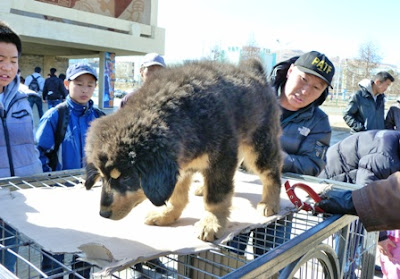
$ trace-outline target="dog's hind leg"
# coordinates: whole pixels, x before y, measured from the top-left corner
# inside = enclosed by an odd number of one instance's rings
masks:
[[[145,220],[145,223],[151,225],[157,225],[162,226],[169,225],[175,222],[181,215],[183,210],[186,206],[190,197],[188,195],[190,186],[192,182],[192,177],[193,173],[189,171],[190,172],[186,172],[179,178],[172,195],[168,201],[166,206],[164,206],[162,210],[157,210],[149,212]]]
[[[263,186],[262,198],[257,206],[257,210],[265,216],[270,216],[278,213],[280,209],[281,170],[282,162],[279,140],[276,133],[267,132],[267,131],[259,129],[254,135],[253,140],[256,144],[249,145],[247,144],[241,145],[241,149],[244,155],[244,161],[246,166],[259,176]]]
[[[221,233],[226,226],[230,214],[233,191],[233,180],[237,164],[237,154],[236,150],[229,150],[229,152],[223,152],[220,151],[216,157],[210,156],[210,163],[208,168],[202,171],[204,178],[204,190],[203,197],[206,211],[206,215],[196,224],[199,230],[199,239],[206,241],[213,241],[218,238],[219,238]]]

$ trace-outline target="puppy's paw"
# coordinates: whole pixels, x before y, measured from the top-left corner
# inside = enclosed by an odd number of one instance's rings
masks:
[[[195,224],[197,228],[198,232],[198,238],[204,241],[212,242],[213,241],[217,239],[220,235],[223,227],[216,216],[210,213],[206,213],[208,214]]]
[[[166,210],[161,210],[163,211],[152,211],[148,213],[145,219],[145,224],[152,225],[162,226],[166,226],[171,224],[175,222],[177,219],[170,211]]]
[[[275,206],[272,206],[263,202],[259,202],[257,206],[257,211],[262,215],[267,217],[270,216],[277,214],[279,211],[279,204]]]

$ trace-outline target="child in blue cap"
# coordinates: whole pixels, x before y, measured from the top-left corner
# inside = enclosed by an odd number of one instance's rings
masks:
[[[84,155],[85,137],[91,121],[105,114],[94,107],[94,103],[91,99],[97,84],[97,75],[94,69],[88,65],[79,63],[73,65],[68,68],[64,82],[65,87],[69,90],[69,94],[64,102],[54,108],[52,108],[45,113],[41,119],[36,134],[36,139],[44,172],[59,170],[78,169],[83,167]],[[56,144],[56,138],[60,131],[59,116],[63,118],[62,121],[68,120],[67,124],[63,132],[64,136],[61,141],[59,148]],[[54,152],[55,150],[57,159],[54,165],[51,164],[52,154],[54,158]]]

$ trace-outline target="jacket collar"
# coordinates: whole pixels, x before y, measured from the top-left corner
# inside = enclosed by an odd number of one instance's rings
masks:
[[[313,104],[315,103],[312,103],[306,107],[300,109],[288,117],[284,119],[281,123],[282,128],[283,127],[290,122],[297,122],[302,121],[302,120],[311,118],[313,116],[315,109],[319,109]]]
[[[12,82],[5,87],[3,92],[4,96],[3,102],[5,110],[8,111],[12,103],[19,99],[26,98],[26,94],[20,93],[18,90],[20,82],[19,78],[17,75]]]
[[[78,103],[71,99],[69,95],[68,95],[66,99],[66,101],[68,105],[72,110],[74,114],[78,115],[82,115],[93,108],[93,106],[94,102],[90,99],[87,104],[88,105],[83,105]]]

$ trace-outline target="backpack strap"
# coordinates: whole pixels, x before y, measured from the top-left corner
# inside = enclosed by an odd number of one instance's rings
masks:
[[[61,144],[65,137],[65,136],[69,121],[69,111],[68,107],[67,102],[63,102],[59,104],[56,107],[58,114],[58,120],[56,130],[54,136],[55,142],[54,149],[46,154],[46,155],[49,159],[49,163],[48,164],[50,168],[54,171],[55,171],[57,166],[58,160],[58,151]]]
[[[58,118],[57,127],[55,135],[55,146],[54,150],[58,151],[60,145],[64,139],[68,125],[69,121],[69,111],[68,106],[66,101],[64,101],[56,106],[56,108],[58,112]]]

